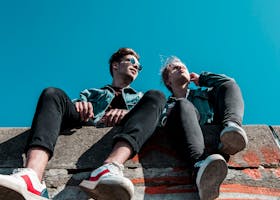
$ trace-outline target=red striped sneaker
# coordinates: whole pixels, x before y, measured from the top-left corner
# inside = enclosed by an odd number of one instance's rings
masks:
[[[132,198],[134,191],[134,187],[131,181],[123,176],[123,165],[118,163],[114,162],[112,163],[106,164],[98,168],[91,173],[89,180],[83,180],[79,186],[92,197],[98,200],[129,200]]]
[[[45,184],[40,182],[38,178],[36,173],[31,169],[27,168],[22,168],[24,169],[20,169],[13,171],[15,172],[11,175],[0,175],[0,199],[11,200],[44,200],[49,199],[47,189]]]

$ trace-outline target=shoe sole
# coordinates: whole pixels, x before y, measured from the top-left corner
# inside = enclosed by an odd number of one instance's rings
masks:
[[[225,131],[222,131],[220,138],[221,144],[219,148],[221,152],[231,155],[233,155],[243,150],[246,146],[248,142],[248,140],[246,134],[243,130],[236,130],[238,129],[231,127],[233,128],[229,128]]]
[[[131,191],[132,190],[133,192],[133,185],[125,186],[122,184],[118,182],[114,183],[111,182],[113,181],[105,181],[101,180],[97,185],[91,181],[85,180],[84,181],[83,180],[79,186],[85,191],[85,192],[89,194],[89,196],[97,200],[129,200],[132,198],[132,194],[129,193],[125,188],[129,187]]]
[[[201,200],[212,200],[218,197],[220,192],[220,186],[226,177],[227,176],[228,168],[226,162],[223,157],[217,154],[216,154],[209,156],[205,161],[205,165],[202,166],[199,170],[197,176],[197,181],[196,181],[199,193]]]
[[[11,200],[48,200],[47,198],[41,197],[30,192],[28,192],[25,188],[21,187],[9,179],[7,175],[0,175],[0,199]]]

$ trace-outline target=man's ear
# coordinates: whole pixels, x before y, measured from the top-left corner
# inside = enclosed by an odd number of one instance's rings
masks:
[[[113,62],[112,64],[112,68],[113,70],[117,70],[119,65],[117,62]]]
[[[167,86],[171,87],[171,82],[168,80],[166,80],[165,83]]]

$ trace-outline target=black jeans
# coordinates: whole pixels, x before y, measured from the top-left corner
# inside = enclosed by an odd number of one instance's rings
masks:
[[[174,143],[178,149],[190,163],[192,167],[197,161],[198,161],[206,158],[207,154],[205,147],[204,138],[202,133],[207,134],[207,127],[206,129],[199,124],[199,114],[196,108],[190,101],[186,99],[182,99],[177,101],[174,106],[169,115],[166,124],[166,129],[169,134],[173,133],[174,139],[173,145]],[[243,115],[244,111],[244,104],[240,89],[237,84],[233,81],[227,81],[217,88],[216,88],[209,92],[209,103],[213,104],[214,113],[214,117],[213,124],[218,125],[220,124],[222,126],[217,126],[217,134],[220,134],[221,129],[223,124],[229,121],[233,121],[240,125],[242,124]]]
[[[57,88],[46,88],[42,93],[39,99],[33,120],[27,145],[26,152],[33,147],[40,147],[45,149],[50,153],[50,157],[52,157],[55,145],[60,132],[64,130],[84,125],[86,124],[81,121],[80,115],[76,110],[75,106],[65,92]],[[144,95],[138,103],[121,121],[119,131],[113,141],[123,140],[127,141],[131,146],[134,152],[134,154],[138,152],[146,140],[151,136],[155,129],[159,118],[165,103],[165,96],[159,91],[152,90],[145,93]]]

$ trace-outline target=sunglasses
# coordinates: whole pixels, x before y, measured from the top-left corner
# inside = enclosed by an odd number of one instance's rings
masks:
[[[120,62],[129,62],[133,65],[135,65],[136,64],[138,72],[139,70],[140,72],[143,68],[143,66],[138,62],[137,62],[135,58],[128,58]]]

